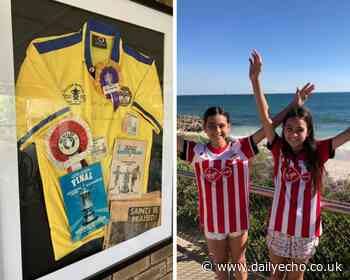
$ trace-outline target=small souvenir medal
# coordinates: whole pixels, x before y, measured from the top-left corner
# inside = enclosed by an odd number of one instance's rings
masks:
[[[51,160],[58,168],[63,169],[67,169],[73,165],[78,163],[88,156],[91,150],[92,142],[92,138],[90,130],[88,126],[85,122],[80,119],[76,118],[69,118],[61,121],[50,130],[47,135],[46,139],[46,143],[48,155]]]
[[[97,90],[103,94],[106,98],[110,99],[113,105],[114,112],[119,106],[126,106],[130,104],[132,96],[131,92],[129,88],[123,85],[123,81],[120,68],[118,64],[112,61],[108,61],[107,63],[98,63],[95,68],[96,70],[96,76],[95,74],[96,79],[95,83]]]

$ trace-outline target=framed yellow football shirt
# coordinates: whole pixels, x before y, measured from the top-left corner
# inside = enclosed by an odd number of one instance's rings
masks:
[[[92,154],[86,158],[86,163],[100,162],[106,190],[109,184],[112,154],[116,139],[142,142],[146,146],[143,179],[143,192],[147,192],[147,188],[153,131],[159,134],[163,125],[163,99],[154,60],[130,48],[122,41],[119,32],[108,26],[94,21],[88,21],[79,32],[58,36],[34,39],[28,47],[26,57],[21,67],[16,86],[17,134],[20,150],[31,144],[35,143],[45,202],[55,259],[58,260],[89,241],[104,236],[104,229],[96,230],[81,240],[72,242],[59,182],[59,178],[70,171],[58,167],[48,156],[47,145],[47,135],[52,128],[65,118],[80,117],[87,125],[94,141],[104,152],[97,155]],[[115,94],[116,89],[120,94]]]

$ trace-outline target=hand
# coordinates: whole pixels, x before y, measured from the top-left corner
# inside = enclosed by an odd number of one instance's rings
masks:
[[[299,107],[303,106],[307,99],[311,96],[312,92],[315,88],[315,86],[311,83],[307,83],[301,90],[298,88],[297,88],[293,102],[295,106]]]
[[[249,76],[251,80],[257,80],[261,71],[262,63],[262,58],[258,52],[254,49],[251,54],[250,59],[249,57],[250,67],[249,72]]]

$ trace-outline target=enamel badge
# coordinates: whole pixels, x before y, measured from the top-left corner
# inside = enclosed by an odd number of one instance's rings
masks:
[[[61,121],[50,130],[47,135],[46,140],[46,144],[48,155],[50,159],[58,168],[62,169],[66,169],[75,164],[86,158],[90,154],[92,143],[92,138],[90,130],[88,126],[85,122],[80,119],[76,118],[69,118]]]

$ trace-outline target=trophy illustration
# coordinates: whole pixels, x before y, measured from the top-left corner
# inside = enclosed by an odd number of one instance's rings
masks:
[[[80,192],[80,196],[82,204],[83,222],[84,227],[98,218],[95,216],[94,207],[93,203],[91,199],[90,192],[87,188],[82,188]]]
[[[127,168],[126,172],[123,173],[124,177],[123,175],[123,180],[120,191],[122,193],[128,193],[129,191],[129,183],[131,174],[129,170],[129,168]]]

